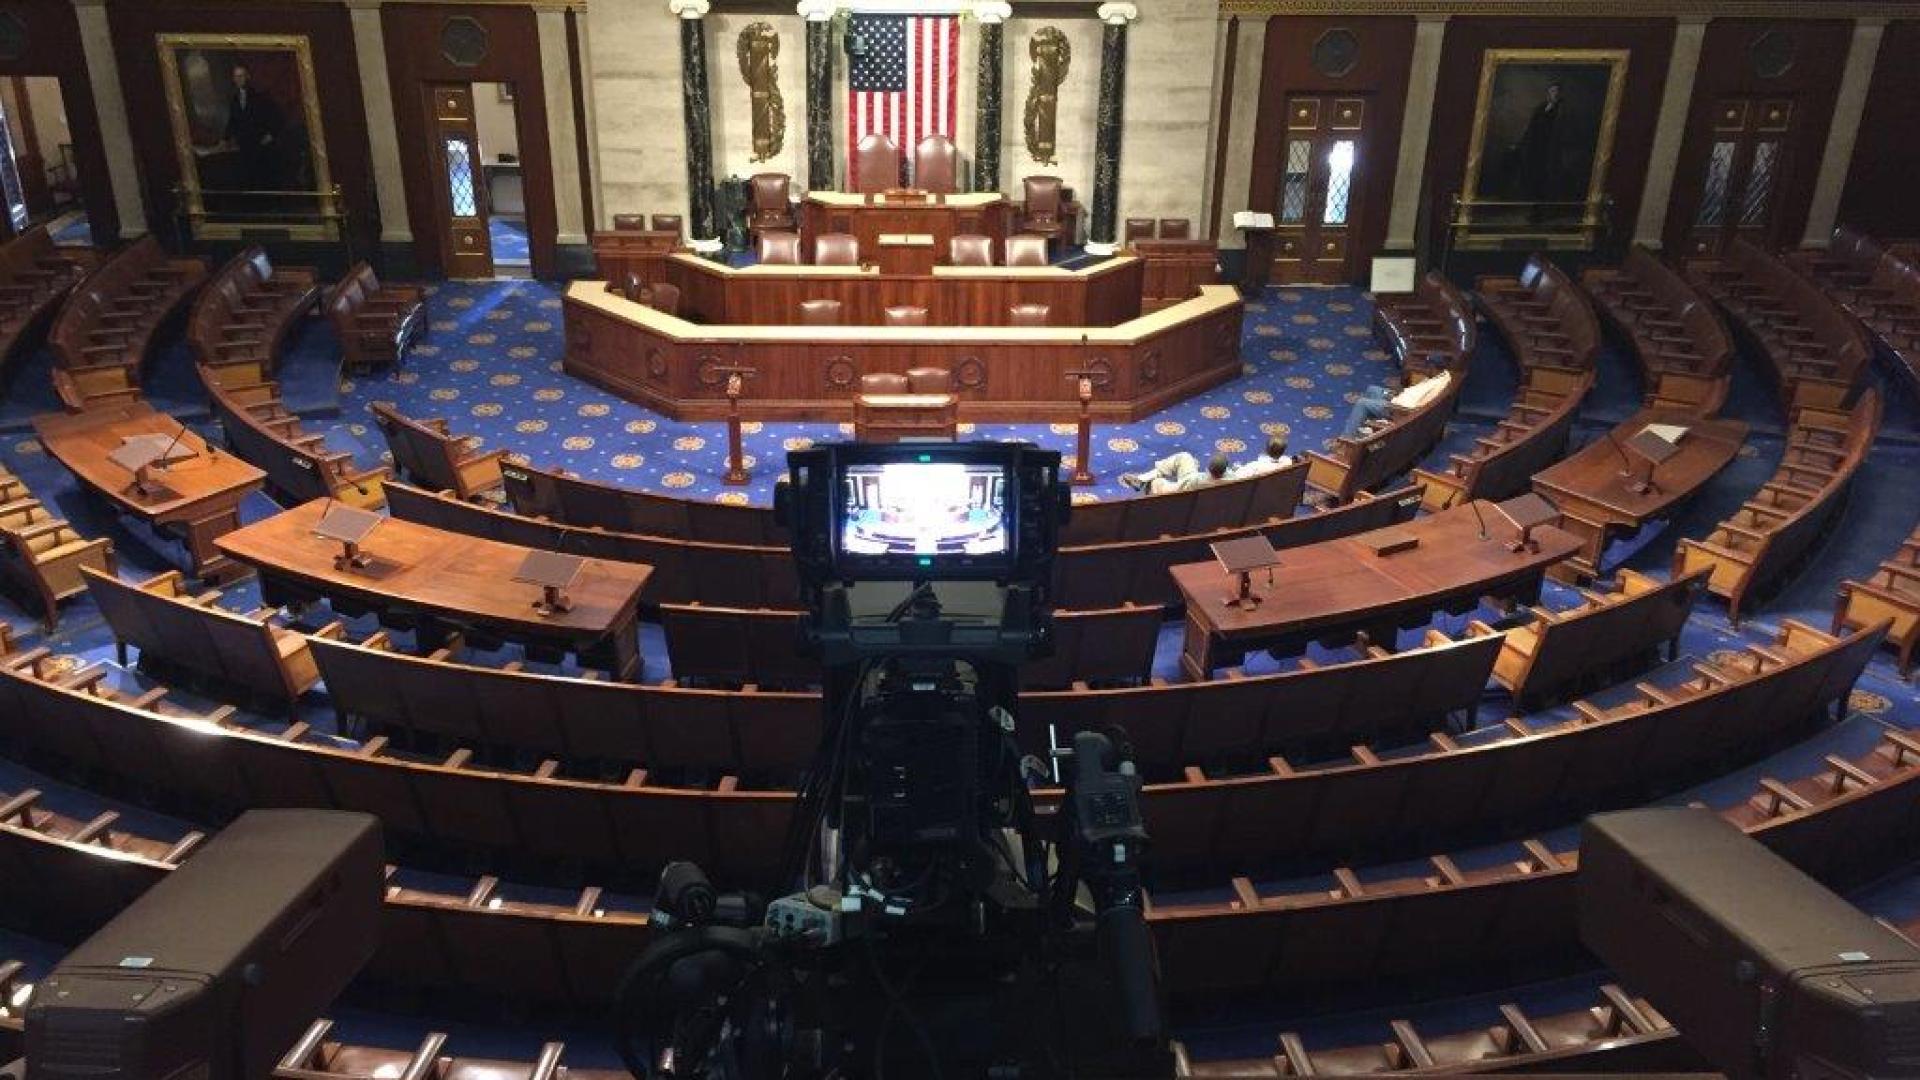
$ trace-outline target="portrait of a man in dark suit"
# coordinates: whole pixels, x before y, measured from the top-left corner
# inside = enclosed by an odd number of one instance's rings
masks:
[[[253,84],[250,69],[245,62],[233,64],[230,75],[231,83],[224,140],[237,153],[241,179],[246,191],[275,191],[284,189],[283,150],[280,140],[284,133],[284,115],[268,90]]]
[[[1487,55],[1475,125],[1475,151],[1467,186],[1474,204],[1468,209],[1476,229],[1492,236],[1502,231],[1583,226],[1598,211],[1588,204],[1606,196],[1605,172],[1627,57],[1624,52],[1582,51],[1491,50]]]

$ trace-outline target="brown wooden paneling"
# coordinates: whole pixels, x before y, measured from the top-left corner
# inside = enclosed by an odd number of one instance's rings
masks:
[[[1614,199],[1612,240],[1623,247],[1630,238],[1637,217],[1673,41],[1673,22],[1669,19],[1539,19],[1455,17],[1448,23],[1437,87],[1426,169],[1428,180],[1424,198],[1431,251],[1441,251],[1452,198],[1461,191],[1469,151],[1484,54],[1487,49],[1628,49],[1628,69],[1604,191]]]
[[[1258,114],[1253,150],[1250,210],[1276,212],[1286,127],[1284,120],[1287,97],[1298,92],[1365,96],[1369,113],[1357,159],[1362,179],[1349,229],[1354,241],[1349,266],[1357,280],[1366,261],[1383,246],[1389,213],[1415,33],[1415,19],[1410,16],[1274,17],[1267,22]],[[1338,76],[1323,75],[1313,64],[1314,45],[1328,32],[1343,28],[1353,33],[1359,45],[1351,69]]]
[[[1920,21],[1899,21],[1888,25],[1881,45],[1839,215],[1839,222],[1870,234],[1886,237],[1920,237],[1920,200],[1913,196],[1914,179],[1920,176],[1920,138],[1916,138],[1915,106],[1920,106]]]
[[[120,227],[89,76],[74,9],[70,0],[5,0],[0,10],[18,19],[25,30],[27,47],[17,59],[0,61],[0,76],[57,77],[72,136],[82,195],[94,241],[104,245],[118,242]]]
[[[1008,324],[1011,306],[1032,303],[1048,305],[1050,326],[1113,327],[1141,313],[1143,261],[1130,259],[1077,275],[1022,276],[1018,274],[953,277],[924,275],[776,273],[728,274],[701,260],[667,259],[660,274],[682,290],[681,315],[692,321],[715,325],[791,325],[800,323],[800,303],[817,298],[841,301],[844,325],[882,325],[887,307],[910,306],[926,308],[929,326],[991,326]]]
[[[1687,251],[1691,227],[1699,206],[1717,104],[1732,96],[1791,100],[1793,118],[1788,153],[1779,174],[1771,240],[1780,243],[1797,242],[1803,230],[1831,122],[1834,101],[1850,42],[1852,24],[1843,20],[1779,20],[1717,19],[1708,24],[1663,233],[1663,246],[1670,252]],[[1767,32],[1787,35],[1794,43],[1793,63],[1783,74],[1770,78],[1759,75],[1752,60],[1753,43]]]
[[[532,273],[539,278],[557,275],[555,197],[543,79],[535,16],[531,7],[480,3],[476,4],[386,4],[381,7],[388,71],[392,88],[407,205],[414,238],[415,255],[426,272],[443,273],[437,218],[433,157],[419,150],[427,139],[424,85],[435,82],[503,82],[515,85],[517,128],[520,149]],[[444,54],[440,40],[448,19],[472,19],[486,31],[486,50],[475,65],[456,64]]]
[[[342,5],[265,1],[241,5],[221,2],[156,4],[146,0],[114,0],[109,6],[112,37],[151,229],[171,238],[175,212],[173,190],[180,178],[156,39],[162,33],[301,34],[309,39],[319,97],[324,142],[333,181],[339,185],[356,233],[355,247],[364,252],[378,239],[379,222],[359,72],[348,7]]]

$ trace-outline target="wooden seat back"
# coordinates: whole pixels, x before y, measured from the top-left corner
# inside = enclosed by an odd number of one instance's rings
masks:
[[[1662,582],[1622,568],[1617,594],[1594,598],[1572,610],[1552,613],[1536,610],[1536,619],[1517,635],[1510,634],[1493,674],[1523,708],[1555,697],[1562,692],[1638,658],[1650,657],[1663,646],[1670,652],[1676,647],[1696,599],[1706,586],[1705,568]],[[1490,627],[1476,626],[1479,633],[1498,633]]]
[[[375,401],[369,407],[402,475],[437,490],[451,491],[461,498],[469,498],[502,485],[500,466],[505,450],[482,453],[468,449],[468,440],[449,432],[444,421],[421,421],[405,415],[388,403]]]
[[[129,644],[139,650],[141,664],[168,671],[182,672],[274,702],[291,703],[318,679],[302,638],[285,631],[277,632],[265,616],[254,617],[228,611],[192,597],[177,570],[135,585],[87,567],[82,571],[88,588],[123,652]],[[290,645],[282,650],[283,633]]]
[[[1453,413],[1465,381],[1465,373],[1453,373],[1445,390],[1432,400],[1416,409],[1394,415],[1387,424],[1367,433],[1336,437],[1332,448],[1324,453],[1309,450],[1305,455],[1310,467],[1308,483],[1338,505],[1406,473],[1443,438],[1447,421]]]
[[[730,544],[787,545],[786,532],[776,525],[771,506],[746,506],[687,499],[606,484],[559,470],[517,463],[503,473],[508,503],[521,514],[551,518],[566,524]]]

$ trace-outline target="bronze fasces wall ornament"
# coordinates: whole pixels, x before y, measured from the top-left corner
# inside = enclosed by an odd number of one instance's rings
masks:
[[[766,161],[777,155],[783,147],[786,123],[783,98],[778,85],[778,59],[781,40],[771,23],[757,20],[743,29],[738,36],[736,48],[741,74],[751,94],[751,130],[754,162]]]
[[[1056,165],[1057,142],[1056,138],[1059,89],[1069,70],[1071,59],[1071,46],[1064,33],[1056,27],[1047,26],[1036,30],[1029,41],[1029,52],[1032,62],[1031,78],[1024,113],[1024,131],[1027,149],[1033,160],[1044,165]]]

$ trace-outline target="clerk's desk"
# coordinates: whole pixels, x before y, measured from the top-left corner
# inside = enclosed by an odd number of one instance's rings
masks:
[[[902,305],[926,308],[929,326],[1006,326],[1013,305],[1035,303],[1049,306],[1049,327],[1114,327],[1142,314],[1143,260],[1126,254],[1074,269],[1053,266],[1015,267],[932,266],[929,273],[885,273],[868,259],[883,257],[884,251],[861,250],[864,267],[760,264],[736,267],[686,253],[666,255],[660,274],[681,290],[680,313],[690,321],[712,325],[788,326],[800,322],[799,306],[804,300],[833,299],[843,304],[843,323],[848,326],[881,326],[886,307]]]
[[[934,249],[943,258],[953,235],[986,235],[992,240],[996,262],[1004,258],[1004,243],[1010,229],[1012,204],[999,192],[937,194],[920,192],[859,193],[816,191],[807,195],[801,205],[802,258],[812,261],[814,239],[824,233],[846,233],[857,237],[863,254],[877,251],[882,234],[930,234]]]

